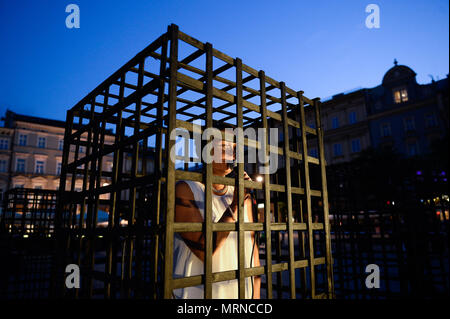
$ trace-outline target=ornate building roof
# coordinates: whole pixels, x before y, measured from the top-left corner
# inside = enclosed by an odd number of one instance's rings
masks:
[[[397,60],[394,60],[394,67],[393,67],[386,72],[383,78],[382,85],[384,86],[395,83],[403,81],[414,80],[415,83],[415,78],[416,74],[412,69],[407,66],[403,65],[398,65],[398,64]]]

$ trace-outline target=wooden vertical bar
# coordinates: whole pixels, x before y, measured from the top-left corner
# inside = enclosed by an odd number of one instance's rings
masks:
[[[281,231],[276,231],[275,243],[276,257],[276,263],[281,264],[283,260],[282,257],[282,240],[285,237],[281,238]],[[282,221],[280,209],[280,196],[278,191],[274,191],[274,210],[273,214],[274,214],[276,223],[281,223]],[[277,280],[276,286],[277,290],[277,299],[283,299],[283,290],[282,271],[276,272]],[[274,177],[274,184],[279,185],[280,179],[280,175],[278,170]]]
[[[289,131],[287,110],[286,101],[286,88],[284,82],[280,82],[281,97],[282,115],[284,142],[285,171],[286,174],[285,179],[285,183],[286,189],[285,193],[286,197],[286,203],[288,212],[287,219],[289,254],[289,267],[290,289],[291,298],[296,299],[295,277],[295,269],[294,265],[295,259],[294,251],[293,230],[292,198],[291,179],[290,154],[290,140]]]
[[[105,298],[111,298],[111,283],[116,274],[112,273],[113,240],[115,240],[113,233],[115,226],[116,204],[118,191],[115,188],[117,184],[118,175],[119,169],[118,164],[119,160],[119,156],[120,150],[115,150],[113,157],[113,161],[111,181],[112,186],[110,196],[110,210],[108,218],[108,234],[106,260],[105,270],[107,279],[105,286]],[[122,125],[122,111],[118,109],[116,127],[115,144],[120,143],[121,134],[120,133]],[[122,87],[124,82],[124,78],[122,75],[120,82]],[[119,101],[120,99],[120,91],[119,93]]]
[[[86,193],[88,181],[89,172],[88,168],[89,166],[89,162],[85,162],[83,172],[82,196],[80,212],[80,216],[79,227],[80,231],[79,238],[80,242],[78,254],[77,258],[78,260],[78,266],[85,262],[86,257],[89,253],[88,241],[83,237],[86,237],[90,228],[89,225],[89,212],[86,221],[86,228],[83,228],[85,213],[86,215]],[[87,145],[85,151],[85,157],[89,156],[91,152],[91,146],[92,132],[93,124],[88,128]],[[82,283],[83,287],[88,287],[89,283],[88,276],[83,276]],[[90,123],[94,122],[93,121],[94,113],[94,107],[95,106],[91,105],[91,114],[89,119]],[[87,242],[86,243],[86,248],[84,254],[82,253],[83,247],[83,241]],[[81,274],[83,274],[84,267],[81,267]],[[76,293],[78,296],[79,292],[77,289]],[[86,292],[86,289],[81,291]],[[82,256],[84,257],[82,261]]]
[[[208,163],[204,163],[204,179],[205,191],[204,216],[205,238],[205,248],[204,271],[205,280],[204,291],[205,299],[212,299],[212,259],[213,243],[212,220],[212,181],[213,175],[212,164],[209,160]],[[206,43],[205,47],[206,55],[206,81],[205,86],[206,90],[205,94],[206,100],[206,128],[212,128],[213,124],[212,116],[213,108],[212,104],[213,92],[213,59],[212,46],[210,43]]]
[[[271,226],[271,222],[270,179],[269,168],[268,166],[269,162],[267,161],[264,166],[265,171],[264,172],[264,214],[265,218],[264,223],[265,234],[266,258],[266,272],[267,294],[267,299],[273,299],[272,286],[272,249]],[[267,118],[266,93],[266,83],[264,71],[259,71],[261,105],[262,123],[265,135],[264,142],[264,148],[266,159],[270,154],[268,139],[269,139],[269,130]]]
[[[303,107],[304,107],[303,102],[301,97],[303,93],[302,91],[297,93],[298,104],[294,111],[295,113],[296,119],[300,125],[299,131],[295,130],[294,138],[295,152],[302,154],[302,160],[300,164],[297,160],[295,167],[297,177],[298,181],[299,187],[302,187],[302,170],[304,174],[304,165],[307,160],[307,155],[308,153],[306,141],[304,147],[303,137],[306,133],[305,132],[305,128],[306,122]],[[301,267],[300,271],[301,289],[303,298],[307,297],[307,276],[306,267]],[[305,236],[305,231],[298,231],[299,245],[299,251],[301,259],[306,259]],[[300,199],[298,203],[299,215],[299,219],[300,223],[304,223],[304,219],[303,206],[305,202],[304,199]],[[305,179],[310,177],[305,175]],[[300,135],[296,132],[300,131]],[[303,115],[302,116],[301,111],[303,111]],[[305,198],[306,196],[306,189],[305,191]]]
[[[75,186],[77,174],[77,167],[74,167],[72,173],[71,183],[70,187],[70,191],[73,192],[75,191]],[[75,152],[73,162],[77,161],[79,157],[79,147],[81,136],[82,135],[78,135],[77,140],[75,144]],[[73,205],[72,202],[70,206],[69,205],[70,214],[72,214],[72,211],[75,210],[75,214],[73,214],[72,218],[74,219],[72,220],[74,227],[76,224],[76,218],[77,204],[76,201]],[[70,240],[71,240],[70,236],[66,246],[68,250],[70,246]],[[79,125],[81,128],[82,122],[82,118],[80,115],[79,120]],[[61,167],[64,167],[63,163]],[[72,233],[75,234],[75,232]],[[69,218],[70,220],[70,215]]]
[[[178,27],[172,24],[169,28],[170,42],[170,64],[169,79],[168,130],[166,137],[167,143],[167,180],[166,184],[167,204],[167,209],[165,221],[165,255],[164,280],[164,298],[169,299],[172,295],[173,267],[173,253],[174,233],[173,222],[174,224],[175,204],[175,160],[170,158],[170,150],[174,147],[175,141],[169,138],[172,131],[176,129],[176,99],[177,79],[178,57]]]
[[[120,175],[122,171],[121,158],[123,154],[123,150],[115,150],[113,157],[113,162],[111,182],[110,204],[111,210],[108,219],[108,241],[106,261],[105,270],[106,268],[107,281],[105,289],[105,297],[107,298],[116,297],[114,293],[117,263],[117,231],[119,226],[117,222],[119,218],[119,207],[118,203],[120,199],[120,191],[116,189],[120,179]],[[121,143],[122,139],[123,124],[122,119],[122,110],[119,108],[117,112],[116,133],[115,138],[115,144]],[[120,76],[119,99],[119,103],[123,103],[124,91],[125,75]]]
[[[328,196],[326,174],[326,168],[324,147],[323,136],[323,130],[321,126],[320,107],[320,102],[317,97],[314,101],[315,118],[316,122],[317,134],[319,146],[319,158],[321,174],[321,178],[322,190],[321,188],[322,195],[324,218],[324,227],[326,244],[326,257],[327,279],[327,290],[328,298],[334,298],[334,292],[333,269],[332,270],[333,264],[331,246],[330,224],[329,219],[329,211]]]
[[[128,298],[131,291],[130,284],[132,279],[133,267],[133,257],[134,245],[135,229],[136,203],[136,188],[134,185],[131,189],[129,201],[130,201],[130,213],[128,224],[127,249],[128,253],[127,264],[127,289],[126,293]],[[131,178],[135,179],[138,173],[139,153],[139,141],[137,140],[133,145],[132,163],[131,172]],[[133,132],[134,136],[139,135],[141,114],[142,97],[139,97],[136,103],[134,114],[134,128]],[[136,92],[140,92],[142,88],[143,84],[144,60],[139,62],[138,73],[138,80]]]
[[[97,168],[97,162],[96,155],[98,154],[99,128],[95,120],[95,96],[91,103],[91,116],[89,124],[90,128],[90,131],[93,130],[93,139],[91,164],[89,176],[88,212],[86,221],[87,227],[87,232],[88,264],[87,266],[90,273],[88,277],[88,285],[87,287],[88,297],[92,297],[93,293],[93,273],[91,273],[94,269],[95,259],[95,217],[98,212],[98,207],[96,204],[98,195],[94,194],[96,181],[96,177],[99,172]]]
[[[124,280],[125,248],[125,240],[123,236],[119,236],[113,240],[113,268],[112,273],[117,275],[117,264],[119,264],[121,273],[120,274],[121,278],[119,286],[122,298],[124,295]],[[117,188],[122,182],[122,180],[126,173],[126,160],[127,152],[122,148],[119,152],[118,165],[117,163],[119,169],[117,179]],[[124,204],[126,196],[118,187],[116,202],[116,211],[119,212],[124,209]],[[119,102],[122,103],[125,101],[125,95],[126,73],[124,73],[121,80],[119,92]],[[125,133],[127,125],[124,121],[122,108],[121,110],[122,124],[119,132],[115,134],[120,134],[120,141],[124,141],[126,137]],[[116,232],[114,233],[119,234],[120,224],[120,214],[116,214],[114,223]],[[120,250],[120,257],[116,256]],[[114,288],[116,288],[115,284]]]
[[[107,110],[108,101],[109,97],[109,87],[105,88],[102,113],[102,120],[100,129],[99,144],[97,149],[98,153],[97,163],[96,182],[96,189],[103,187],[101,179],[103,172],[103,155],[100,155],[103,153],[104,147],[106,128],[106,119],[105,114]],[[95,207],[94,211],[95,211],[93,223],[94,231],[94,243],[97,239],[97,235],[96,228],[98,220],[98,212],[100,197],[102,195],[97,195],[95,202]],[[95,266],[95,253],[92,258],[92,270]],[[105,292],[106,286],[104,282],[104,290]]]
[[[84,208],[84,204],[85,198],[84,200],[84,196],[80,204],[80,211],[78,225],[78,230],[73,232],[74,236],[77,236],[76,243],[77,241],[77,250],[76,254],[77,258],[76,263],[81,266],[81,262],[83,235],[83,223],[85,211]],[[77,167],[73,167],[71,174],[72,178],[71,181],[70,192],[74,192],[75,190],[77,175]],[[74,162],[78,161],[80,147],[81,135],[78,135],[77,139],[75,143],[75,153]],[[79,113],[79,120],[78,124],[81,128],[83,117]],[[79,294],[79,289],[76,289],[74,293],[75,297],[77,298]],[[75,211],[77,211],[77,207],[80,200],[75,203]],[[66,246],[69,250],[70,241],[69,239]],[[65,166],[62,164],[62,168]],[[67,142],[65,140],[64,144]],[[87,164],[84,165],[87,167]]]
[[[154,208],[154,214],[152,222],[154,221],[156,228],[160,225],[161,197],[162,184],[161,180],[163,175],[162,172],[162,159],[163,151],[162,146],[163,142],[162,137],[163,139],[163,116],[164,100],[165,78],[167,58],[167,53],[168,35],[167,32],[163,39],[161,52],[160,71],[158,93],[156,126],[161,128],[156,137],[156,154],[154,163],[155,167],[155,182],[152,194],[152,205]],[[152,248],[153,256],[153,262],[151,270],[152,296],[155,300],[157,297],[157,289],[156,284],[158,280],[158,266],[159,244],[159,233],[155,231]]]
[[[62,207],[64,203],[62,199],[66,188],[67,171],[68,161],[69,161],[70,147],[71,143],[70,142],[72,133],[73,123],[74,115],[73,117],[73,112],[69,110],[66,117],[66,125],[64,138],[63,151],[61,170],[60,176],[59,193],[58,209],[57,211],[62,213]],[[56,221],[59,222],[61,217],[61,213],[59,213]],[[54,226],[59,226],[58,224]]]
[[[74,116],[72,110],[67,111],[64,138],[62,161],[58,198],[56,206],[54,229],[55,243],[55,251],[58,255],[55,259],[54,269],[52,273],[51,288],[51,292],[54,297],[59,296],[64,296],[65,287],[62,285],[58,287],[59,278],[61,274],[61,270],[65,260],[65,254],[63,254],[62,249],[65,248],[64,241],[68,240],[64,236],[62,226],[62,213],[64,210],[64,198],[67,175],[67,169],[70,151],[70,141],[72,133],[73,123]],[[14,204],[12,224],[14,227],[15,206],[16,200]]]
[[[311,199],[310,176],[308,159],[307,154],[307,145],[306,132],[305,128],[306,122],[302,122],[303,126],[302,133],[302,139],[305,139],[305,141],[302,140],[303,146],[303,159],[305,179],[305,194],[306,198],[307,220],[308,241],[309,255],[309,260],[308,261],[310,273],[311,297],[313,300],[316,296],[316,287],[315,264],[314,240],[313,223],[312,206]],[[299,112],[303,112],[303,117],[302,121],[305,121],[304,108],[302,107]],[[302,92],[300,92],[299,97],[303,103]]]
[[[243,230],[244,222],[244,161],[243,119],[242,72],[242,60],[238,58],[235,59],[236,75],[236,100],[237,122],[238,133],[237,140],[238,175],[236,176],[236,180],[238,188],[238,272],[239,286],[238,295],[239,299],[245,299],[245,231]]]
[[[306,123],[304,107],[303,99],[302,97],[303,91],[298,92],[298,93],[300,118],[301,122],[300,121],[302,140],[302,148],[303,168],[305,179],[305,186],[304,184],[307,215],[308,238],[309,250],[309,264],[310,272],[311,294],[311,298],[315,298],[315,283],[314,248],[314,241],[312,225],[312,206],[311,199],[310,176],[308,158],[308,152],[306,130]]]
[[[135,262],[135,297],[141,299],[146,291],[144,284],[143,277],[145,280],[145,265],[146,261],[144,257],[144,252],[146,241],[145,226],[147,214],[147,205],[144,204],[147,200],[146,193],[148,187],[140,187],[138,195],[139,203],[138,201],[137,210],[138,214],[136,218],[136,226],[137,235],[136,233]],[[148,152],[148,133],[142,140],[141,154],[141,169],[140,176],[148,176],[147,166]],[[141,112],[146,113],[142,109]],[[144,71],[144,66],[141,70]]]

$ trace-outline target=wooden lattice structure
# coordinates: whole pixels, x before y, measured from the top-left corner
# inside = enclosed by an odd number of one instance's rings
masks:
[[[57,220],[61,270],[70,262],[81,266],[82,286],[73,292],[63,288],[64,294],[82,296],[171,298],[172,289],[203,284],[205,297],[212,298],[212,282],[239,279],[239,296],[244,297],[245,277],[262,275],[265,298],[333,298],[332,261],[323,139],[319,113],[320,103],[318,99],[309,99],[300,91],[294,91],[285,85],[246,65],[238,58],[233,58],[217,50],[209,43],[203,43],[178,30],[177,25],[170,25],[167,31],[107,79],[67,112],[61,179],[59,210],[69,212]],[[167,155],[176,142],[167,137],[178,127],[191,133],[196,129],[202,131],[213,126],[214,121],[222,121],[239,128],[256,127],[268,129],[269,125],[280,128],[283,138],[281,144],[272,147],[284,166],[273,175],[265,175],[262,182],[242,180],[245,163],[238,163],[239,173],[236,178],[213,176],[211,164],[204,163],[199,170],[192,170],[192,157],[180,167]],[[175,232],[204,231],[206,236],[204,275],[173,279],[173,244]],[[193,180],[205,183],[205,221],[201,223],[175,223],[175,183],[179,180]],[[211,183],[237,185],[240,202],[238,224],[211,223]],[[218,231],[237,231],[239,240],[239,267],[234,271],[212,273],[212,233]],[[261,245],[262,266],[251,268],[244,268],[244,231],[264,232],[264,240]],[[264,207],[263,220],[244,224],[243,211],[244,187],[259,190]],[[315,109],[315,129],[306,125],[304,111],[306,104]],[[238,144],[238,151],[244,152],[253,147],[260,149],[262,144],[247,138],[244,144]],[[310,138],[316,141],[319,158],[308,156],[307,142]],[[288,241],[284,254],[279,234],[287,231]],[[287,216],[282,220],[276,211],[282,200]],[[311,212],[314,205],[322,212],[319,220],[313,220]],[[104,159],[108,155],[113,157],[112,167],[103,170]],[[106,131],[115,135],[114,143],[106,143],[105,138]],[[108,213],[108,221],[100,223],[99,211]],[[76,178],[83,180],[81,190],[76,189]],[[269,141],[266,137],[263,142],[267,153]],[[310,168],[318,173],[313,178]],[[79,151],[81,146],[86,149],[85,154]],[[110,183],[100,182],[109,178]],[[283,281],[284,272],[288,278]]]

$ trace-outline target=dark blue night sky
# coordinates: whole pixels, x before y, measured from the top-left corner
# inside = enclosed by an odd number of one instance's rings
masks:
[[[64,120],[66,111],[101,82],[166,30],[169,24],[174,23],[184,32],[204,42],[211,42],[215,48],[233,57],[239,57],[252,68],[265,70],[266,74],[296,90],[304,90],[307,97],[326,97],[358,87],[373,87],[380,84],[384,73],[392,66],[395,57],[401,64],[410,66],[417,74],[418,83],[431,82],[430,74],[436,79],[446,77],[449,71],[449,5],[447,0],[421,1],[261,1],[102,1],[68,0],[16,1],[0,0],[0,39],[2,44],[0,52],[0,116],[8,108],[18,113]],[[66,6],[71,3],[79,4],[81,16],[81,29],[69,29],[65,27]],[[365,25],[366,16],[365,7],[374,2],[380,7],[380,29],[368,29]]]

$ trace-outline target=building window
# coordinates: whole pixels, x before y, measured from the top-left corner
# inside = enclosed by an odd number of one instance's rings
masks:
[[[310,148],[308,152],[309,154],[309,156],[313,157],[318,158],[318,153],[316,148]]]
[[[58,146],[58,150],[63,150],[64,140],[62,139],[60,140],[59,141]]]
[[[84,153],[85,151],[85,150],[83,146],[79,146],[79,153]]]
[[[45,148],[46,146],[46,138],[44,137],[38,137],[38,148]]]
[[[14,188],[24,188],[25,185],[23,184],[16,184],[15,183]]]
[[[56,175],[60,175],[61,173],[62,164],[61,162],[57,162],[57,166]]]
[[[0,148],[1,150],[5,150],[9,149],[9,143],[8,139],[3,138],[1,139],[0,140]]]
[[[34,189],[43,189],[43,186],[41,185],[36,185],[35,184]]]
[[[428,128],[435,127],[437,126],[437,122],[434,113],[427,113],[429,114],[425,114],[425,127]]]
[[[407,152],[409,156],[413,156],[418,155],[418,147],[416,142],[412,142],[407,144]]]
[[[40,174],[44,174],[44,163],[45,165],[44,161],[38,161],[40,160],[36,161],[35,173]]]
[[[360,139],[358,138],[359,139],[354,139],[351,141],[351,145],[352,151],[353,153],[360,152],[361,149],[360,144]]]
[[[19,145],[22,146],[26,146],[27,144],[27,135],[23,134],[20,134],[19,137]]]
[[[391,128],[390,123],[382,123],[381,126],[381,135],[382,137],[386,137],[391,136]]]
[[[332,129],[335,129],[339,127],[339,122],[338,117],[333,117],[332,120]]]
[[[340,143],[337,143],[333,144],[333,150],[334,156],[341,156],[342,154],[342,148]]]
[[[7,160],[0,160],[0,172],[4,172],[3,173],[7,171]]]
[[[357,112],[352,111],[354,112],[350,112],[349,115],[349,124],[355,124],[357,122],[356,113]]]
[[[396,88],[398,89],[394,89],[393,93],[394,97],[394,102],[397,103],[402,103],[408,101],[408,96],[407,89],[405,88]]]
[[[414,118],[411,116],[404,118],[404,127],[405,131],[411,131],[415,130],[415,127]]]
[[[23,172],[21,173],[25,172],[25,159],[19,159],[21,158],[17,159],[16,168],[16,172]]]

